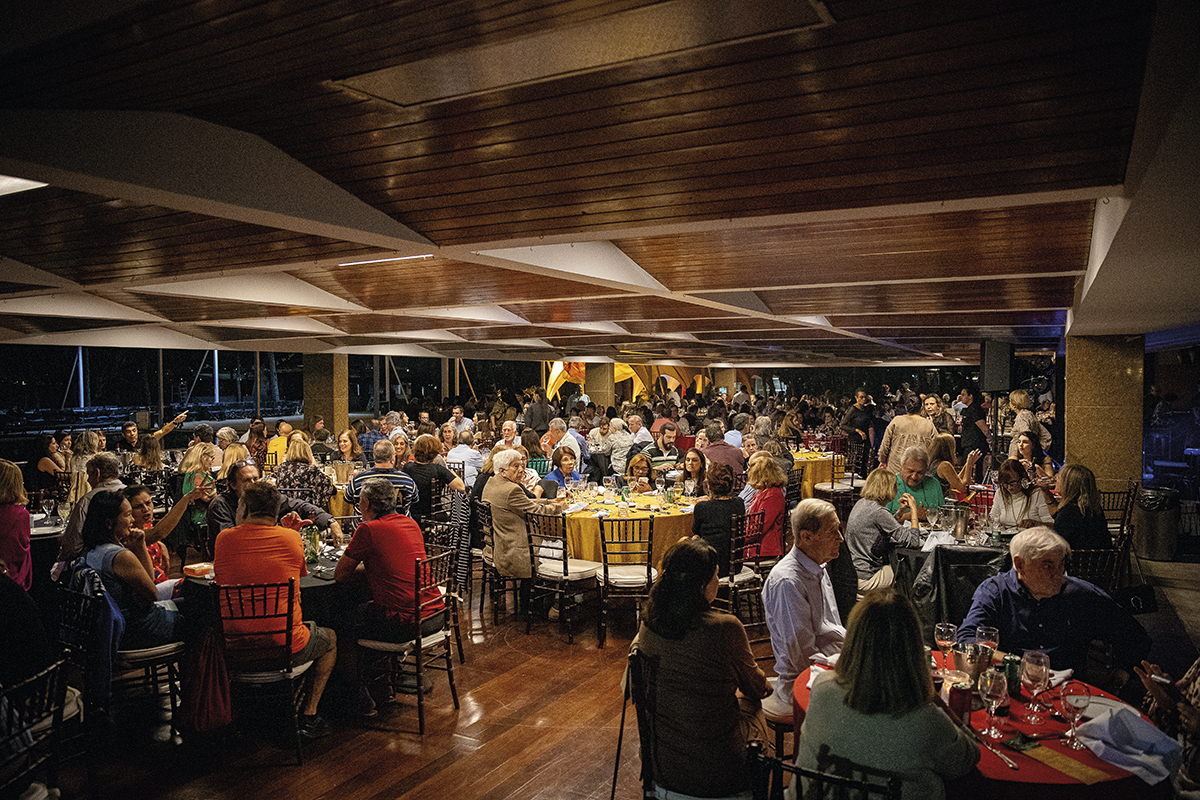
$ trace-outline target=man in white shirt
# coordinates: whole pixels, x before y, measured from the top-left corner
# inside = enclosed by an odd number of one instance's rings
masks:
[[[747,388],[743,383],[739,388],[738,392],[733,396],[732,401],[735,407],[739,407],[744,404],[749,404],[751,401],[751,397],[746,390]]]
[[[842,540],[841,527],[834,507],[826,501],[810,498],[801,501],[793,511],[790,519],[795,545],[772,569],[765,583],[762,594],[773,651],[776,655],[774,693],[763,701],[763,709],[768,717],[791,718],[794,682],[814,663],[834,664],[847,634],[840,618],[830,577],[826,565],[837,557]]]
[[[457,405],[452,408],[452,416],[450,422],[454,428],[456,433],[460,435],[466,430],[474,430],[474,421],[469,418],[464,417],[463,409],[461,405]]]
[[[515,421],[511,420],[507,420],[502,424],[501,431],[502,443],[508,447],[512,447],[519,443],[517,440],[517,425]]]
[[[628,417],[627,422],[629,430],[633,437],[634,444],[642,442],[653,443],[653,437],[650,431],[646,428],[640,415],[633,414]]]
[[[464,465],[463,481],[468,489],[473,486],[475,479],[483,465],[484,461],[481,453],[473,448],[474,434],[469,430],[464,430],[458,437],[458,444],[447,453],[446,460],[448,464],[460,462]]]

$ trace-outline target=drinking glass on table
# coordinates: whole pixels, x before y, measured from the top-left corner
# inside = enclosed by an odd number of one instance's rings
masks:
[[[1077,724],[1090,703],[1090,690],[1088,686],[1078,681],[1071,681],[1063,687],[1061,694],[1061,711],[1067,718],[1070,724],[1070,731],[1060,740],[1072,749],[1080,750],[1085,749],[1086,745],[1079,741],[1077,734]]]
[[[978,683],[980,696],[987,707],[989,715],[987,728],[983,731],[983,735],[993,738],[1000,738],[1007,735],[995,725],[995,711],[1007,696],[1007,682],[1006,677],[1002,669],[995,667],[990,667],[980,675]]]
[[[1045,722],[1044,713],[1049,710],[1038,700],[1038,695],[1048,688],[1050,679],[1050,663],[1048,655],[1044,652],[1039,650],[1029,650],[1022,655],[1021,668],[1021,682],[1032,698],[1026,707],[1027,713],[1025,721],[1032,725],[1039,725]]]
[[[692,478],[687,478],[684,482],[685,493],[690,497],[694,495],[696,488],[696,481]]]
[[[57,514],[57,498],[53,493],[47,492],[43,497],[41,503],[42,509],[46,515],[46,520],[47,524],[53,523]]]
[[[666,483],[664,477],[660,476],[655,479],[655,486],[657,490],[657,493],[661,496],[665,489]]]
[[[939,673],[945,676],[949,669],[949,653],[950,649],[955,643],[957,632],[957,625],[952,623],[940,622],[935,625],[934,632],[935,641],[942,655],[942,668]]]
[[[615,476],[604,476],[603,481],[604,488],[609,491],[614,491],[616,487],[616,480]]]
[[[994,651],[998,649],[999,641],[999,632],[997,628],[989,626],[979,626],[976,630],[976,638],[978,643],[988,646]]]

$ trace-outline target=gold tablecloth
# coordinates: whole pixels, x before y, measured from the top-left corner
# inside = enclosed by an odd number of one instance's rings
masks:
[[[834,455],[829,453],[801,451],[793,453],[796,468],[804,465],[803,498],[811,498],[814,494],[814,485],[818,483],[827,483],[831,481],[833,473]],[[840,462],[844,457],[838,456]]]
[[[567,536],[572,557],[600,562],[602,558],[600,538],[600,519],[591,515],[604,508],[615,516],[617,512],[617,506],[592,503],[588,508],[567,516]],[[680,539],[692,535],[693,513],[683,511],[677,506],[654,514],[654,539],[652,549],[652,565],[659,569],[665,552]],[[652,503],[658,503],[662,498],[647,495],[634,495],[630,500],[637,500],[638,511],[630,511],[630,517],[646,517],[650,515],[648,508]]]

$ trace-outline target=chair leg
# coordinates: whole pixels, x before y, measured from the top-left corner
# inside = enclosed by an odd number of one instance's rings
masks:
[[[460,664],[465,664],[465,657],[463,648],[459,618],[458,600],[452,598],[452,621]]]
[[[603,649],[606,638],[606,620],[608,608],[606,592],[601,587],[600,607],[597,623],[598,649]]]
[[[423,654],[419,648],[415,652],[416,670],[416,690],[418,707],[419,725],[419,733],[423,736],[425,729],[424,702],[423,673]]]

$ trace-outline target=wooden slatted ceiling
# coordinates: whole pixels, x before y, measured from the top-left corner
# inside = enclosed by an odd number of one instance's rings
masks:
[[[136,291],[124,291],[108,290],[94,293],[99,297],[180,323],[191,323],[272,317],[307,316],[322,313],[321,309],[299,306],[275,305],[198,297],[150,294]]]
[[[619,325],[625,319],[637,320],[703,317],[728,317],[727,312],[694,305],[672,299],[644,296],[587,300],[568,300],[557,303],[506,303],[504,308],[535,324],[558,323],[598,322],[616,321]]]
[[[0,197],[0,238],[5,256],[86,285],[125,279],[149,281],[221,270],[246,269],[310,259],[338,257],[354,258],[377,251],[364,245],[286,231],[47,187],[37,191]]]
[[[1083,202],[1058,205],[849,221],[616,240],[615,244],[667,288],[681,292],[700,285],[709,290],[854,282],[893,281],[1049,272],[1084,272],[1089,253],[1093,203]]]
[[[893,312],[935,313],[942,309],[966,310],[1043,309],[1064,309],[1072,306],[1074,291],[1074,278],[1017,278],[1000,280],[895,284],[875,288],[855,286],[819,288],[799,292],[790,290],[757,292],[758,296],[778,315],[810,315],[819,314]]]
[[[850,329],[878,326],[893,330],[911,328],[923,328],[939,326],[970,329],[988,327],[1044,326],[1061,328],[1066,323],[1066,312],[1062,310],[1023,311],[916,314],[906,313],[886,314],[833,315],[829,317],[831,324],[839,328]]]
[[[28,335],[78,330],[88,330],[122,326],[130,323],[124,321],[97,319],[80,319],[72,317],[48,317],[25,315],[0,315],[0,327]]]
[[[392,309],[405,307],[483,305],[525,300],[619,295],[623,293],[589,284],[565,279],[538,279],[519,271],[444,259],[433,258],[349,266],[316,266],[288,271],[292,275],[339,296],[347,297],[371,309]]]

